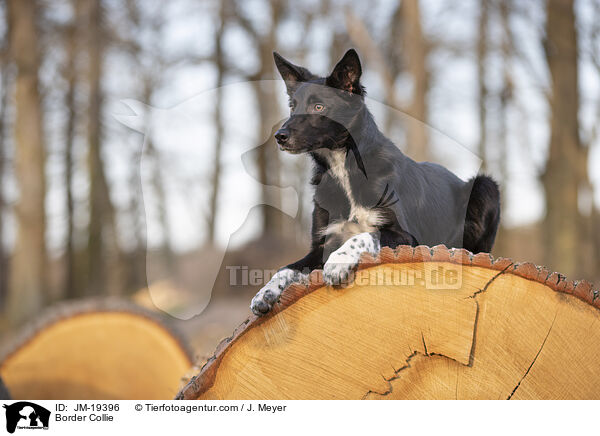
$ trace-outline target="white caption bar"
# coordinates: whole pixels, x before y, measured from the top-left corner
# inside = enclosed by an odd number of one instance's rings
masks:
[[[32,430],[43,430],[43,435],[105,435],[138,434],[143,431],[149,434],[204,434],[217,431],[221,434],[231,434],[235,431],[257,433],[262,435],[315,434],[390,434],[410,434],[479,435],[491,432],[499,434],[575,434],[592,429],[599,402],[535,401],[525,402],[489,401],[387,401],[380,402],[362,401],[19,401],[0,401],[4,407],[0,412],[0,434],[40,435]]]

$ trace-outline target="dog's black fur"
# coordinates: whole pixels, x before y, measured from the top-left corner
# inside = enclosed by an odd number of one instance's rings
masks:
[[[291,153],[309,153],[314,161],[314,174],[311,182],[315,186],[311,250],[304,258],[283,268],[306,273],[323,267],[332,252],[357,233],[368,232],[374,235],[383,246],[444,244],[449,247],[463,247],[473,252],[489,252],[493,245],[500,217],[500,202],[498,186],[490,177],[479,175],[465,183],[441,165],[427,162],[418,163],[406,156],[380,132],[364,101],[365,89],[360,83],[361,67],[357,53],[350,49],[339,62],[328,77],[317,77],[304,68],[294,65],[274,52],[275,63],[285,82],[290,100],[291,115],[275,135],[280,148]],[[255,309],[253,301],[253,310],[257,313],[265,312],[265,307]]]

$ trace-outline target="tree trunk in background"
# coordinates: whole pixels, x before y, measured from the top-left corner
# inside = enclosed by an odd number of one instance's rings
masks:
[[[383,123],[385,135],[393,136],[393,126],[400,124],[404,130],[410,130],[413,121],[409,119],[407,123],[405,116],[399,117],[396,111],[403,109],[396,97],[396,87],[395,82],[403,64],[403,47],[397,42],[402,40],[402,35],[403,25],[392,25],[390,31],[390,38],[392,42],[384,51],[379,48],[379,44],[370,33],[364,21],[349,8],[346,11],[346,25],[351,42],[359,51],[363,57],[363,62],[378,72],[382,83],[384,99],[383,103],[389,107],[385,114],[385,119]],[[334,66],[349,45],[345,39],[339,38],[339,40],[334,39],[331,48],[331,62]],[[399,4],[392,17],[391,23],[401,23],[402,8]]]
[[[592,197],[591,213],[592,243],[592,277],[600,277],[600,230],[600,206],[595,204]],[[594,25],[592,32],[592,44],[596,47],[597,51],[594,62],[597,73],[600,75],[600,2],[596,2],[593,9]],[[598,140],[600,131],[600,99],[597,100],[597,112],[595,132],[591,138]],[[600,193],[600,186],[596,186],[595,189]],[[588,150],[593,142],[591,140],[588,144]]]
[[[508,173],[509,139],[509,111],[513,96],[513,84],[511,59],[512,57],[512,36],[510,26],[510,0],[504,0],[497,3],[498,10],[502,32],[502,39],[500,48],[501,64],[502,66],[498,113],[496,117],[498,125],[498,137],[497,146],[498,150],[497,161],[497,166],[498,170],[497,174],[500,187],[501,204],[505,204],[507,188],[509,180]],[[494,248],[494,253],[507,253],[509,249],[507,242],[503,235],[504,226],[501,224],[498,238]]]
[[[412,96],[408,114],[413,118],[409,123],[407,131],[407,151],[409,156],[418,161],[423,161],[429,158],[427,127],[427,94],[429,86],[429,72],[427,66],[427,59],[429,48],[422,30],[419,0],[402,0],[401,7],[403,34],[403,45],[405,49],[407,64],[412,80]]]
[[[280,162],[279,153],[272,132],[273,128],[279,120],[277,114],[277,99],[275,93],[275,82],[271,80],[264,80],[265,77],[272,77],[274,69],[274,64],[272,52],[276,49],[276,23],[279,23],[283,6],[280,0],[273,0],[271,4],[271,26],[267,35],[263,37],[258,36],[259,51],[261,68],[259,74],[262,81],[255,82],[256,102],[259,112],[259,139],[262,139],[263,135],[269,135],[265,143],[258,148],[257,162],[262,190],[262,204],[281,205],[281,198],[270,198],[273,193],[267,189],[268,185],[278,185],[280,180]],[[263,212],[262,235],[280,239],[284,233],[282,219],[282,212],[275,207],[263,206]]]
[[[73,173],[73,147],[75,135],[76,114],[77,112],[75,105],[76,77],[77,39],[78,35],[77,28],[77,21],[79,17],[77,15],[69,27],[68,26],[66,38],[67,58],[64,74],[67,84],[67,90],[65,96],[65,107],[67,111],[67,120],[65,130],[64,159],[65,164],[64,175],[64,179],[66,195],[67,231],[65,245],[65,260],[66,264],[64,292],[66,298],[75,298],[81,296],[82,287],[76,286],[76,264],[74,242],[74,201],[72,187],[73,183],[72,179]]]
[[[88,112],[88,134],[90,186],[90,215],[88,235],[88,281],[87,286],[89,294],[96,295],[106,293],[119,293],[119,278],[118,246],[116,239],[115,212],[109,194],[109,188],[104,169],[101,150],[102,146],[102,117],[103,95],[101,87],[102,67],[104,51],[103,18],[103,12],[100,0],[87,0],[86,5],[87,11],[88,55],[89,59],[88,70],[89,101]],[[109,283],[106,278],[111,278]]]
[[[215,241],[216,220],[218,215],[218,197],[220,190],[221,166],[221,162],[223,135],[223,120],[221,115],[223,110],[223,94],[222,89],[225,70],[224,55],[222,47],[222,42],[226,18],[226,2],[222,1],[219,6],[219,22],[215,36],[215,51],[214,55],[217,72],[216,87],[216,98],[213,115],[214,115],[215,139],[213,170],[211,181],[211,190],[209,206],[207,228],[207,240],[209,244],[214,245]]]
[[[266,138],[262,144],[255,148],[253,155],[256,165],[258,179],[262,186],[261,195],[261,203],[272,205],[263,207],[263,212],[260,238],[278,240],[293,233],[293,228],[283,229],[282,213],[279,209],[282,201],[279,193],[275,190],[269,189],[269,185],[279,186],[280,180],[281,164],[279,154],[273,136],[274,128],[280,120],[277,108],[276,82],[270,79],[274,76],[274,64],[272,52],[277,49],[277,25],[280,21],[285,3],[281,0],[274,0],[270,2],[271,16],[268,32],[263,29],[256,29],[252,23],[241,11],[239,2],[234,2],[236,9],[234,15],[240,25],[251,35],[259,55],[259,68],[257,72],[247,77],[251,82],[253,88],[257,110],[257,140],[261,141]]]
[[[7,287],[8,283],[7,279],[8,275],[6,254],[4,248],[4,215],[6,206],[3,188],[5,185],[5,164],[7,151],[5,142],[6,136],[6,130],[8,94],[10,85],[8,63],[8,39],[6,37],[1,48],[0,61],[0,157],[0,307],[3,307],[8,291]]]
[[[508,181],[508,157],[509,153],[508,146],[509,105],[513,97],[514,84],[513,84],[511,59],[512,55],[511,42],[512,37],[509,20],[510,18],[510,0],[505,0],[498,3],[502,30],[503,31],[501,48],[502,70],[502,86],[500,92],[500,106],[499,110],[500,136],[499,172],[501,184],[501,197],[505,199],[505,192]]]
[[[477,69],[478,91],[478,105],[479,127],[480,137],[479,135],[478,153],[482,162],[480,171],[484,173],[487,169],[487,108],[488,90],[486,82],[486,65],[488,53],[488,34],[487,30],[489,19],[489,0],[480,0],[479,8],[477,52]]]
[[[168,220],[165,201],[164,182],[162,175],[160,157],[154,145],[152,135],[147,135],[143,147],[132,150],[129,158],[130,172],[128,180],[130,199],[126,212],[130,221],[130,228],[126,231],[130,239],[130,250],[126,253],[120,253],[128,268],[123,273],[123,284],[126,289],[135,290],[148,287],[147,263],[152,262],[156,272],[155,276],[162,276],[166,265],[171,265],[172,260],[169,242]],[[161,72],[164,68],[164,61],[160,51],[152,51],[151,61],[145,64],[141,41],[134,37],[128,52],[135,59],[136,67],[139,71],[142,90],[141,101],[151,107],[156,88],[162,79]],[[151,255],[148,249],[148,232],[143,194],[141,168],[143,161],[145,167],[151,168],[152,173],[149,177],[153,187],[158,219],[163,236],[161,250],[153,250]],[[155,40],[161,34],[164,18],[153,15],[142,19],[142,4],[134,0],[126,0],[128,25],[132,27],[132,35],[142,35],[145,40],[157,44]],[[154,262],[157,255],[161,262]],[[146,116],[151,115],[147,111]]]
[[[400,3],[398,4],[393,14],[389,32],[390,34],[387,48],[385,55],[389,61],[386,62],[389,72],[389,79],[384,79],[386,90],[386,104],[391,106],[392,111],[388,110],[385,122],[385,135],[392,135],[394,126],[405,124],[402,118],[398,118],[398,111],[403,111],[401,105],[396,96],[395,81],[405,67],[403,48],[402,41],[403,26],[393,24],[396,23],[402,23],[402,16],[403,10]],[[407,136],[406,141],[409,141]]]
[[[575,0],[547,0],[547,13],[545,51],[552,82],[550,102],[551,116],[551,134],[548,160],[542,180],[545,189],[546,207],[546,215],[544,226],[545,247],[548,266],[564,273],[568,276],[577,276],[580,257],[578,244],[581,240],[578,226],[580,219],[578,208],[578,185],[585,168],[585,162],[582,158],[582,148],[580,144],[578,118],[579,100],[576,26],[573,6]]]
[[[17,68],[15,101],[16,109],[15,134],[15,173],[19,188],[19,199],[15,209],[18,228],[16,243],[12,259],[7,306],[7,317],[11,323],[19,323],[32,317],[41,309],[44,298],[46,257],[45,236],[45,154],[41,100],[38,88],[38,70],[40,62],[38,48],[38,29],[36,23],[37,2],[32,1],[11,0],[7,2],[11,55]]]
[[[175,266],[175,259],[170,240],[170,230],[166,188],[166,182],[169,178],[164,175],[164,170],[160,152],[154,144],[153,137],[149,135],[146,139],[144,156],[139,153],[135,153],[135,165],[139,168],[141,158],[151,163],[153,174],[151,178],[155,199],[157,219],[162,233],[162,239],[160,249],[160,264],[163,270],[172,271]],[[138,289],[148,285],[147,266],[148,247],[147,236],[147,230],[141,183],[141,174],[137,172],[132,173],[131,183],[133,194],[130,213],[135,223],[136,244],[129,282],[130,289]],[[146,73],[144,77],[144,86],[143,101],[151,105],[154,92],[156,75]]]
[[[592,209],[591,222],[592,232],[591,244],[592,242],[592,254],[593,264],[590,276],[593,277],[599,275],[600,265],[600,231],[597,230],[600,229],[600,213],[594,206]]]

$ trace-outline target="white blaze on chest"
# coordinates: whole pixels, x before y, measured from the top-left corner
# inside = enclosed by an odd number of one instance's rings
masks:
[[[332,177],[337,181],[344,192],[350,204],[350,214],[347,222],[335,222],[330,224],[325,230],[325,234],[344,233],[356,234],[366,232],[371,232],[379,225],[384,222],[379,212],[364,207],[358,204],[353,194],[348,171],[346,167],[346,150],[332,151],[325,156],[329,164]]]

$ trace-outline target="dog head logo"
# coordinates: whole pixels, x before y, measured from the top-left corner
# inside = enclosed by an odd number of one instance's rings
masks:
[[[43,407],[31,402],[21,401],[8,405],[4,405],[6,416],[6,428],[9,433],[14,433],[16,429],[48,429],[50,416],[51,412]]]

